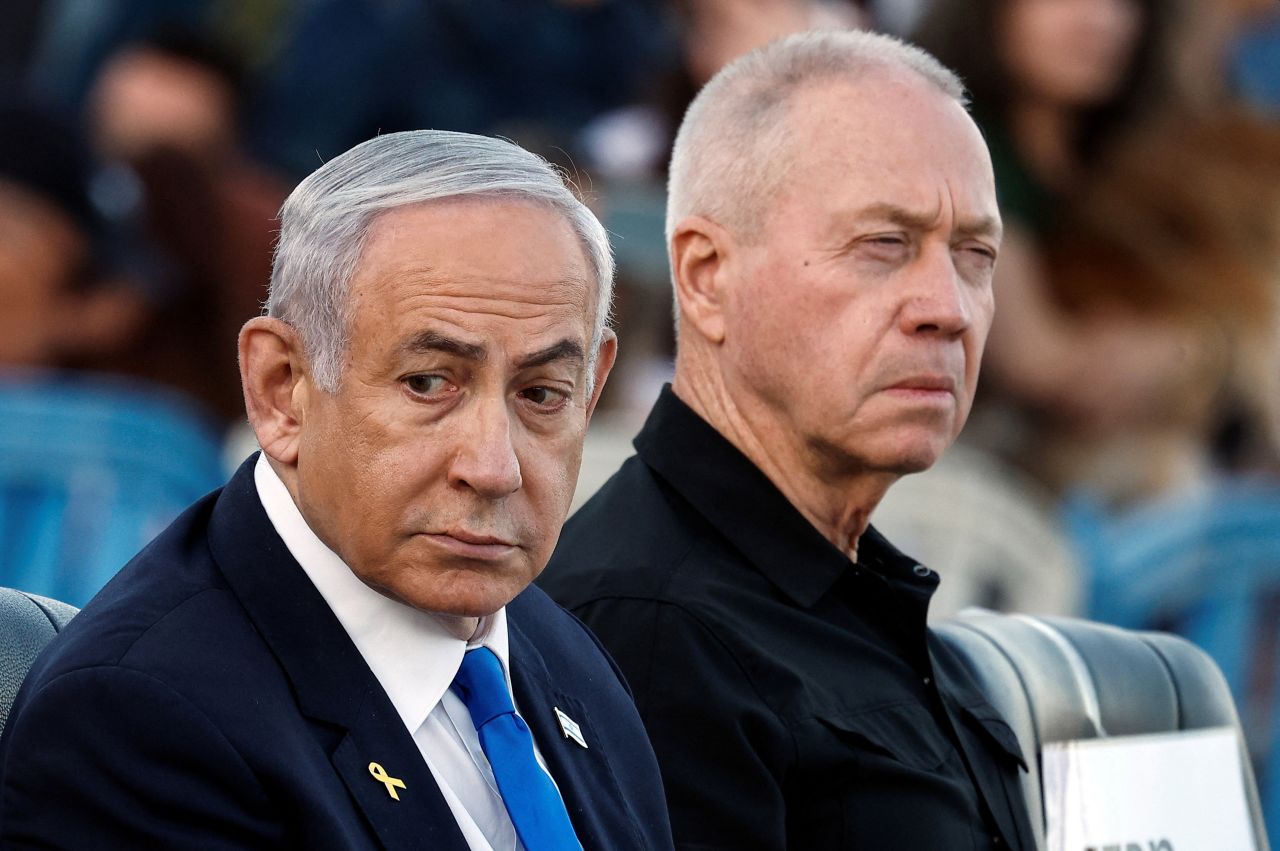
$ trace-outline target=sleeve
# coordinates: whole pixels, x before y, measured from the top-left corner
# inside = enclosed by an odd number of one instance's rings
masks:
[[[611,598],[594,601],[573,610],[599,637],[626,676],[659,761],[677,849],[701,849],[781,849],[786,847],[786,812],[783,791],[788,766],[794,763],[795,747],[790,734],[756,690],[734,653],[709,626],[678,605],[648,600]]]
[[[211,849],[279,846],[284,841],[262,785],[232,744],[198,707],[157,679],[137,671],[115,667],[86,668],[58,676],[21,699],[5,730],[0,777],[0,846],[8,848],[75,849],[197,848]]]

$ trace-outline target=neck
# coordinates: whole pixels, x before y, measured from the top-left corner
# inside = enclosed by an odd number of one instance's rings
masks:
[[[489,619],[443,613],[433,613],[432,616],[454,637],[460,640],[465,641],[482,638],[488,627]]]
[[[858,541],[868,526],[870,515],[897,475],[865,470],[841,470],[822,457],[765,404],[751,395],[731,393],[719,369],[704,359],[682,353],[677,358],[673,390],[680,399],[744,454],[827,540],[856,561]]]

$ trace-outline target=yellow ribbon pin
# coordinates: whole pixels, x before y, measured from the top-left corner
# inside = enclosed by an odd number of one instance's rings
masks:
[[[370,774],[378,781],[384,784],[389,794],[393,799],[398,801],[399,797],[396,788],[405,789],[406,787],[404,782],[397,778],[389,776],[385,770],[379,763],[371,762],[368,767]]]

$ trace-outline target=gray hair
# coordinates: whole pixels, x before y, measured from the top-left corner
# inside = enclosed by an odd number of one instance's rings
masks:
[[[687,216],[704,215],[749,237],[756,233],[764,207],[784,177],[789,163],[786,147],[788,139],[784,112],[793,93],[814,82],[829,79],[861,79],[871,71],[912,72],[964,106],[968,102],[960,79],[924,50],[887,35],[863,31],[812,31],[786,37],[736,59],[718,72],[702,89],[688,108],[676,137],[669,170],[666,230],[668,252],[675,227]]]
[[[606,232],[594,214],[576,197],[562,173],[542,158],[504,140],[456,132],[423,130],[385,134],[360,144],[327,163],[303,180],[285,201],[280,214],[281,227],[272,270],[266,314],[282,319],[299,330],[316,384],[327,393],[337,391],[349,338],[349,288],[372,223],[379,214],[409,205],[464,196],[516,199],[539,203],[563,215],[579,239],[597,282],[597,302],[589,358],[588,393],[592,390],[595,360],[608,322],[613,287],[614,263]]]

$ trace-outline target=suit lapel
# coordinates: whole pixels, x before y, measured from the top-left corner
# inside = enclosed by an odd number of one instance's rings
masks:
[[[598,734],[589,707],[574,695],[573,683],[555,684],[537,647],[520,628],[514,617],[508,617],[513,689],[520,714],[528,725],[564,800],[579,839],[584,848],[644,848],[635,827],[636,818],[621,791],[609,762],[605,739]],[[565,735],[557,714],[557,708],[576,724],[586,747]]]
[[[388,705],[389,714],[370,713],[361,717],[333,751],[332,758],[334,766],[386,849],[440,848],[467,851],[468,846],[433,777],[410,738],[408,751],[398,739],[407,735],[400,718]],[[388,785],[393,778],[402,784]],[[397,794],[394,798],[388,789],[394,789]]]
[[[299,707],[315,728],[316,737],[330,746],[333,765],[383,846],[389,850],[430,848],[448,851],[468,851],[468,846],[417,746],[390,701],[332,611],[275,532],[259,500],[252,476],[256,455],[247,460],[224,489],[214,509],[209,534],[211,552],[228,583],[293,684]],[[387,785],[370,772],[370,763],[377,763],[386,775],[400,780],[405,787],[396,787],[398,801],[389,794]]]

